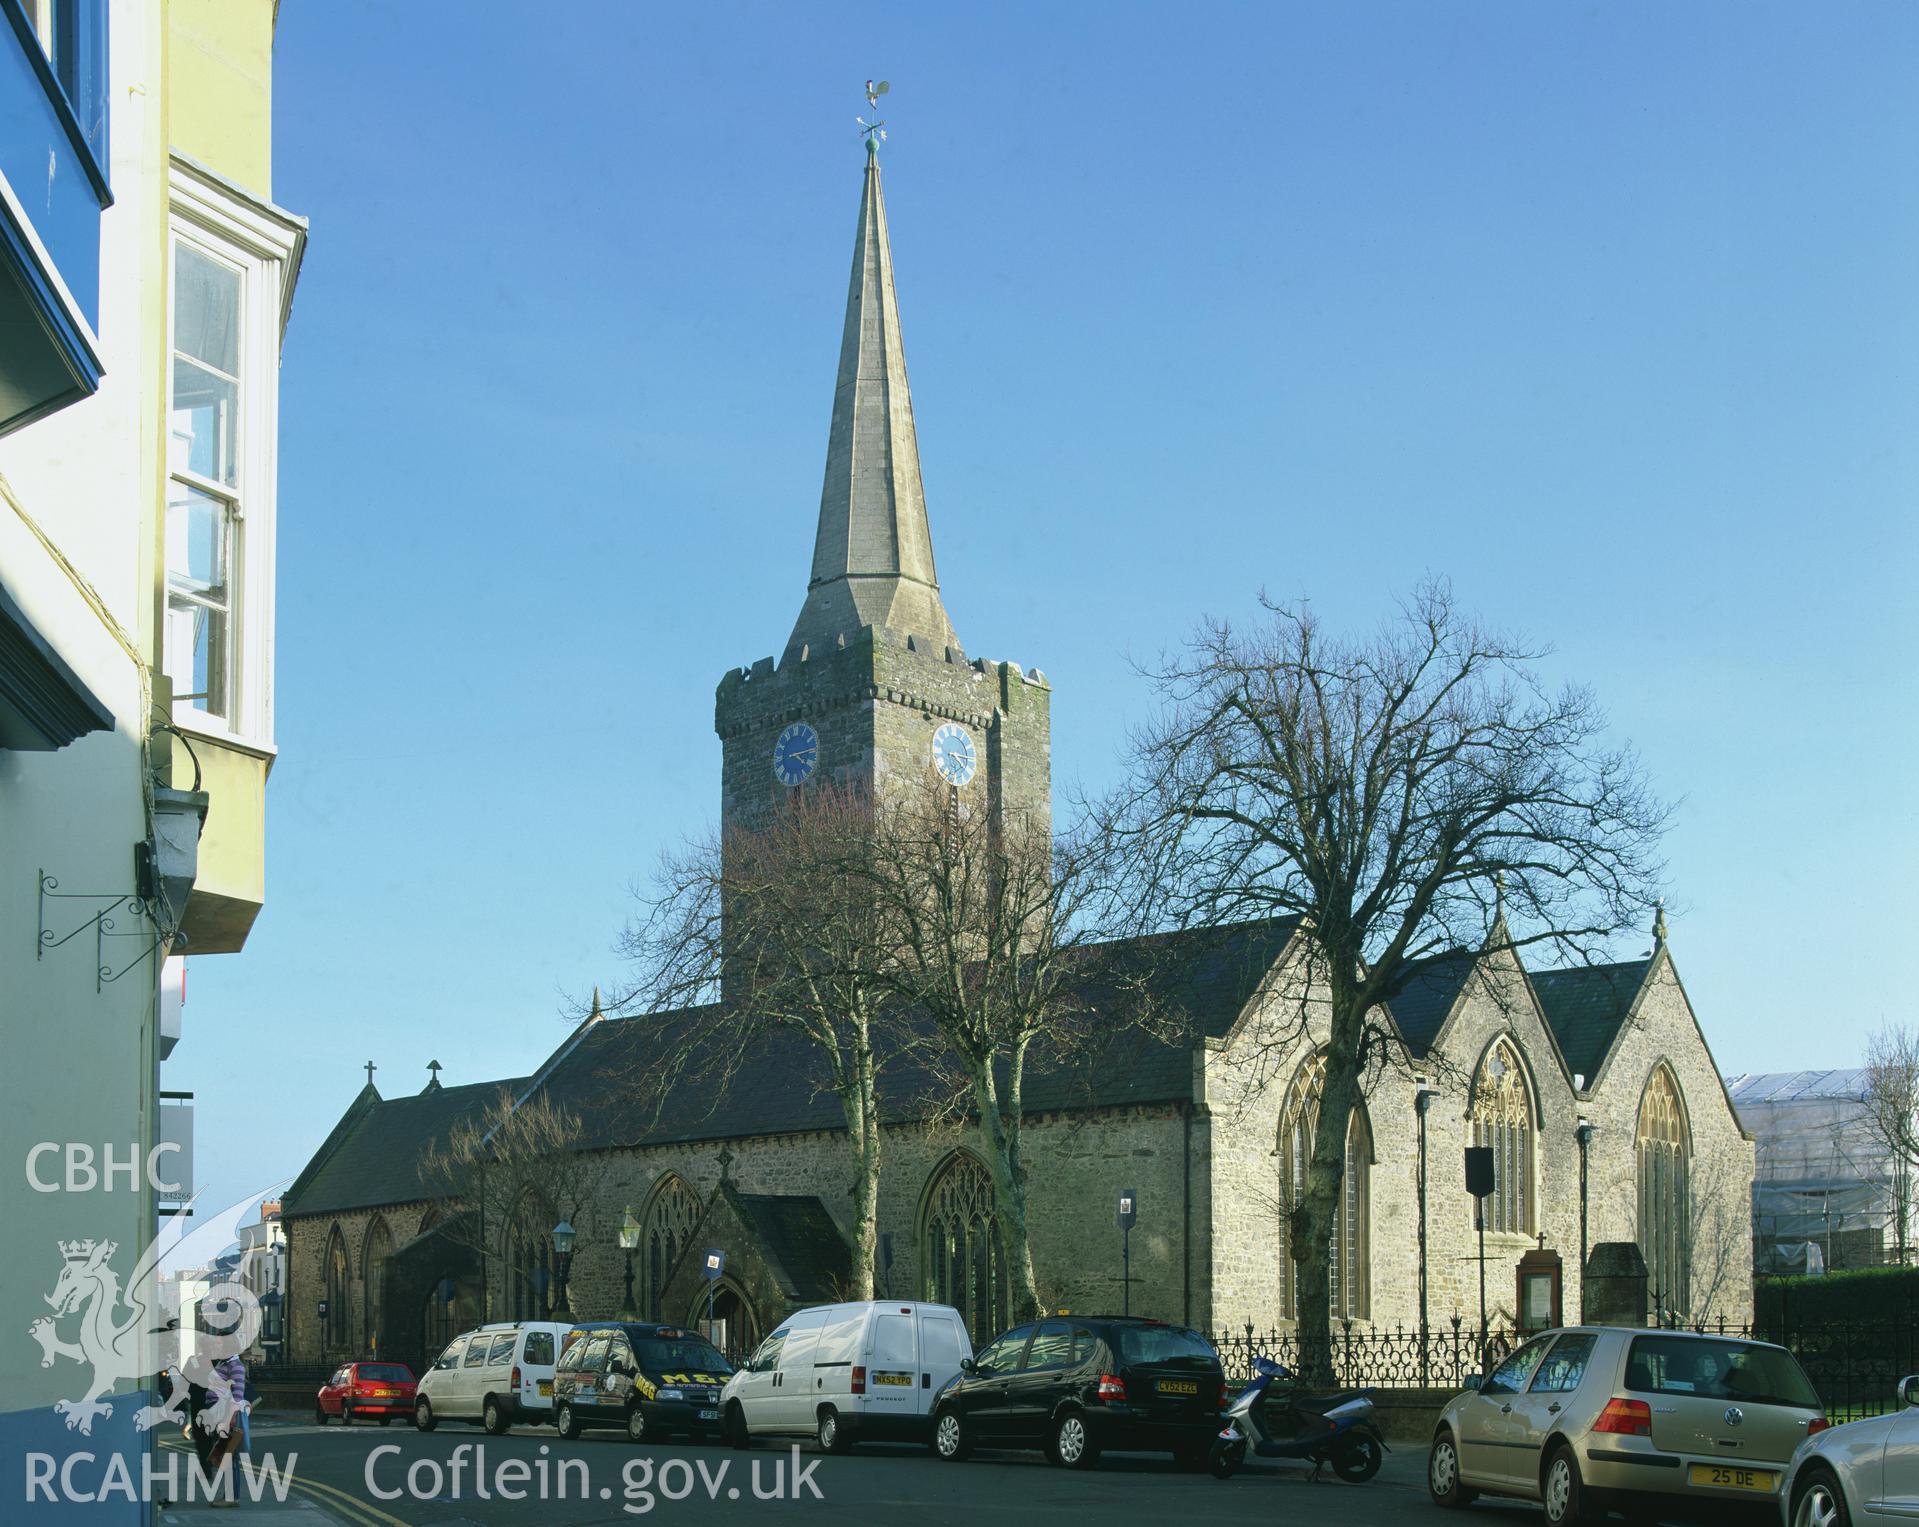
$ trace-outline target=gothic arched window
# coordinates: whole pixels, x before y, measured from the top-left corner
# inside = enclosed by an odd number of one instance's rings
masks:
[[[1535,1130],[1533,1099],[1519,1055],[1509,1039],[1502,1037],[1488,1050],[1474,1079],[1471,1104],[1472,1144],[1493,1150],[1495,1190],[1485,1203],[1486,1229],[1496,1233],[1532,1234],[1536,1219],[1533,1185]]]
[[[1331,1311],[1336,1319],[1366,1319],[1370,1313],[1370,1169],[1373,1153],[1369,1126],[1362,1106],[1355,1106],[1348,1122],[1340,1192],[1334,1219],[1329,1267]],[[1297,1319],[1299,1312],[1299,1269],[1293,1255],[1291,1214],[1304,1192],[1312,1156],[1325,1074],[1324,1051],[1308,1058],[1297,1070],[1282,1109],[1279,1136],[1279,1268],[1282,1316]]]
[[[1689,1190],[1690,1142],[1682,1095],[1670,1068],[1662,1062],[1654,1070],[1642,1096],[1636,1131],[1638,1239],[1653,1289],[1663,1309],[1684,1315],[1690,1311],[1690,1269],[1686,1229],[1690,1213]]]
[[[386,1277],[386,1263],[392,1249],[391,1235],[384,1218],[375,1221],[368,1234],[363,1253],[363,1350],[371,1355],[380,1355],[382,1351],[381,1336],[386,1322],[384,1302]]]
[[[520,1202],[508,1223],[503,1246],[507,1277],[507,1319],[546,1319],[548,1293],[552,1279],[552,1256],[551,1233],[554,1217],[530,1191]]]
[[[949,1305],[958,1310],[975,1345],[1006,1329],[1009,1303],[1009,1280],[992,1182],[984,1166],[970,1153],[956,1150],[933,1173],[924,1202],[920,1242],[922,1279],[928,1301]]]
[[[665,1320],[661,1303],[668,1278],[702,1217],[702,1204],[690,1184],[677,1174],[667,1173],[656,1186],[641,1217],[639,1310],[646,1319]]]
[[[327,1306],[324,1330],[324,1344],[331,1352],[346,1349],[350,1338],[349,1309],[350,1280],[348,1256],[343,1235],[336,1223],[330,1234],[326,1260],[325,1285]]]

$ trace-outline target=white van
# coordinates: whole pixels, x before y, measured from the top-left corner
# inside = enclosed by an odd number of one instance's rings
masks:
[[[971,1354],[970,1341],[957,1310],[943,1305],[872,1300],[816,1307],[796,1313],[776,1329],[720,1391],[721,1427],[735,1447],[746,1447],[753,1435],[813,1435],[824,1452],[841,1452],[858,1440],[926,1440],[930,1434],[932,1402]]]
[[[455,1338],[417,1383],[414,1418],[417,1429],[430,1432],[441,1419],[478,1421],[489,1434],[501,1435],[515,1422],[544,1425],[552,1422],[554,1371],[569,1325],[550,1321],[495,1322]]]

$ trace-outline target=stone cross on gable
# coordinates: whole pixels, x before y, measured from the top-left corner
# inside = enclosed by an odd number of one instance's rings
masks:
[[[730,1166],[735,1158],[731,1150],[723,1146],[717,1156],[720,1167],[720,1179],[722,1184],[730,1183]]]
[[[373,1062],[370,1061],[365,1064],[365,1069],[367,1073],[367,1084],[370,1088],[373,1084],[374,1073],[377,1068]]]

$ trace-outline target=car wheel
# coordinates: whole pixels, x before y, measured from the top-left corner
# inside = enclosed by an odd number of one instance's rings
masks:
[[[935,1419],[932,1445],[934,1454],[943,1461],[960,1461],[965,1459],[971,1451],[971,1437],[963,1418],[957,1410],[949,1408],[939,1412]]]
[[[1570,1447],[1562,1443],[1554,1448],[1548,1456],[1541,1478],[1541,1497],[1546,1519],[1553,1527],[1589,1520],[1582,1501],[1582,1484],[1576,1460]]]
[[[487,1434],[497,1436],[504,1435],[510,1427],[510,1417],[497,1396],[488,1396],[483,1405],[482,1426]]]
[[[1383,1450],[1377,1438],[1362,1434],[1354,1436],[1331,1452],[1329,1460],[1336,1475],[1345,1482],[1360,1483],[1369,1481],[1378,1473],[1383,1461]]]
[[[435,1429],[437,1422],[429,1399],[422,1397],[417,1400],[414,1415],[414,1423],[417,1430],[429,1433]]]
[[[353,1406],[349,1403],[343,1402],[340,1417],[342,1426],[350,1426],[354,1418]]]
[[[1222,1480],[1229,1479],[1243,1461],[1246,1453],[1246,1443],[1242,1438],[1229,1441],[1216,1441],[1209,1453],[1208,1464],[1215,1478]]]
[[[323,1406],[316,1402],[314,1418],[315,1424],[320,1426],[324,1426],[328,1419],[328,1415]]]
[[[633,1443],[641,1443],[647,1440],[648,1427],[643,1405],[636,1402],[629,1409],[626,1416],[625,1425],[627,1439]]]
[[[581,1429],[571,1402],[562,1402],[557,1408],[555,1422],[557,1433],[562,1439],[570,1441],[575,1440],[579,1437]]]
[[[818,1418],[816,1440],[821,1451],[830,1454],[841,1454],[848,1450],[849,1440],[836,1410],[829,1406],[822,1410]]]
[[[751,1447],[751,1439],[741,1406],[738,1401],[729,1402],[723,1414],[722,1429],[724,1440],[734,1449],[742,1451]]]
[[[381,1427],[385,1427],[389,1425],[392,1418],[389,1416],[382,1416],[378,1418],[378,1423]]]
[[[1093,1440],[1084,1415],[1078,1411],[1067,1411],[1054,1423],[1048,1454],[1050,1460],[1062,1467],[1075,1469],[1092,1467],[1097,1461],[1100,1452]]]
[[[1477,1492],[1461,1484],[1457,1446],[1452,1432],[1443,1429],[1436,1434],[1429,1453],[1427,1480],[1430,1496],[1435,1503],[1443,1507],[1458,1508],[1469,1505],[1476,1497]]]
[[[1823,1468],[1809,1472],[1795,1493],[1792,1527],[1849,1527],[1850,1517],[1843,1494],[1835,1478]]]

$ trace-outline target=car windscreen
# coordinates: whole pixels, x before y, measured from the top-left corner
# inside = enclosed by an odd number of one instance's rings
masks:
[[[648,1338],[635,1342],[637,1362],[642,1372],[652,1374],[675,1372],[702,1373],[717,1377],[729,1375],[735,1370],[721,1353],[708,1342],[695,1338]]]
[[[1126,1366],[1157,1365],[1215,1368],[1219,1367],[1219,1359],[1212,1345],[1198,1332],[1181,1327],[1151,1325],[1147,1326],[1118,1326],[1109,1331],[1108,1336],[1117,1348],[1121,1363]]]
[[[392,1383],[406,1383],[414,1381],[410,1371],[401,1365],[381,1363],[361,1363],[357,1369],[358,1377],[361,1382]]]
[[[1718,1402],[1784,1405],[1818,1410],[1821,1402],[1795,1359],[1781,1348],[1734,1340],[1675,1336],[1644,1336],[1633,1339],[1626,1370],[1625,1388],[1636,1392],[1691,1396]]]

